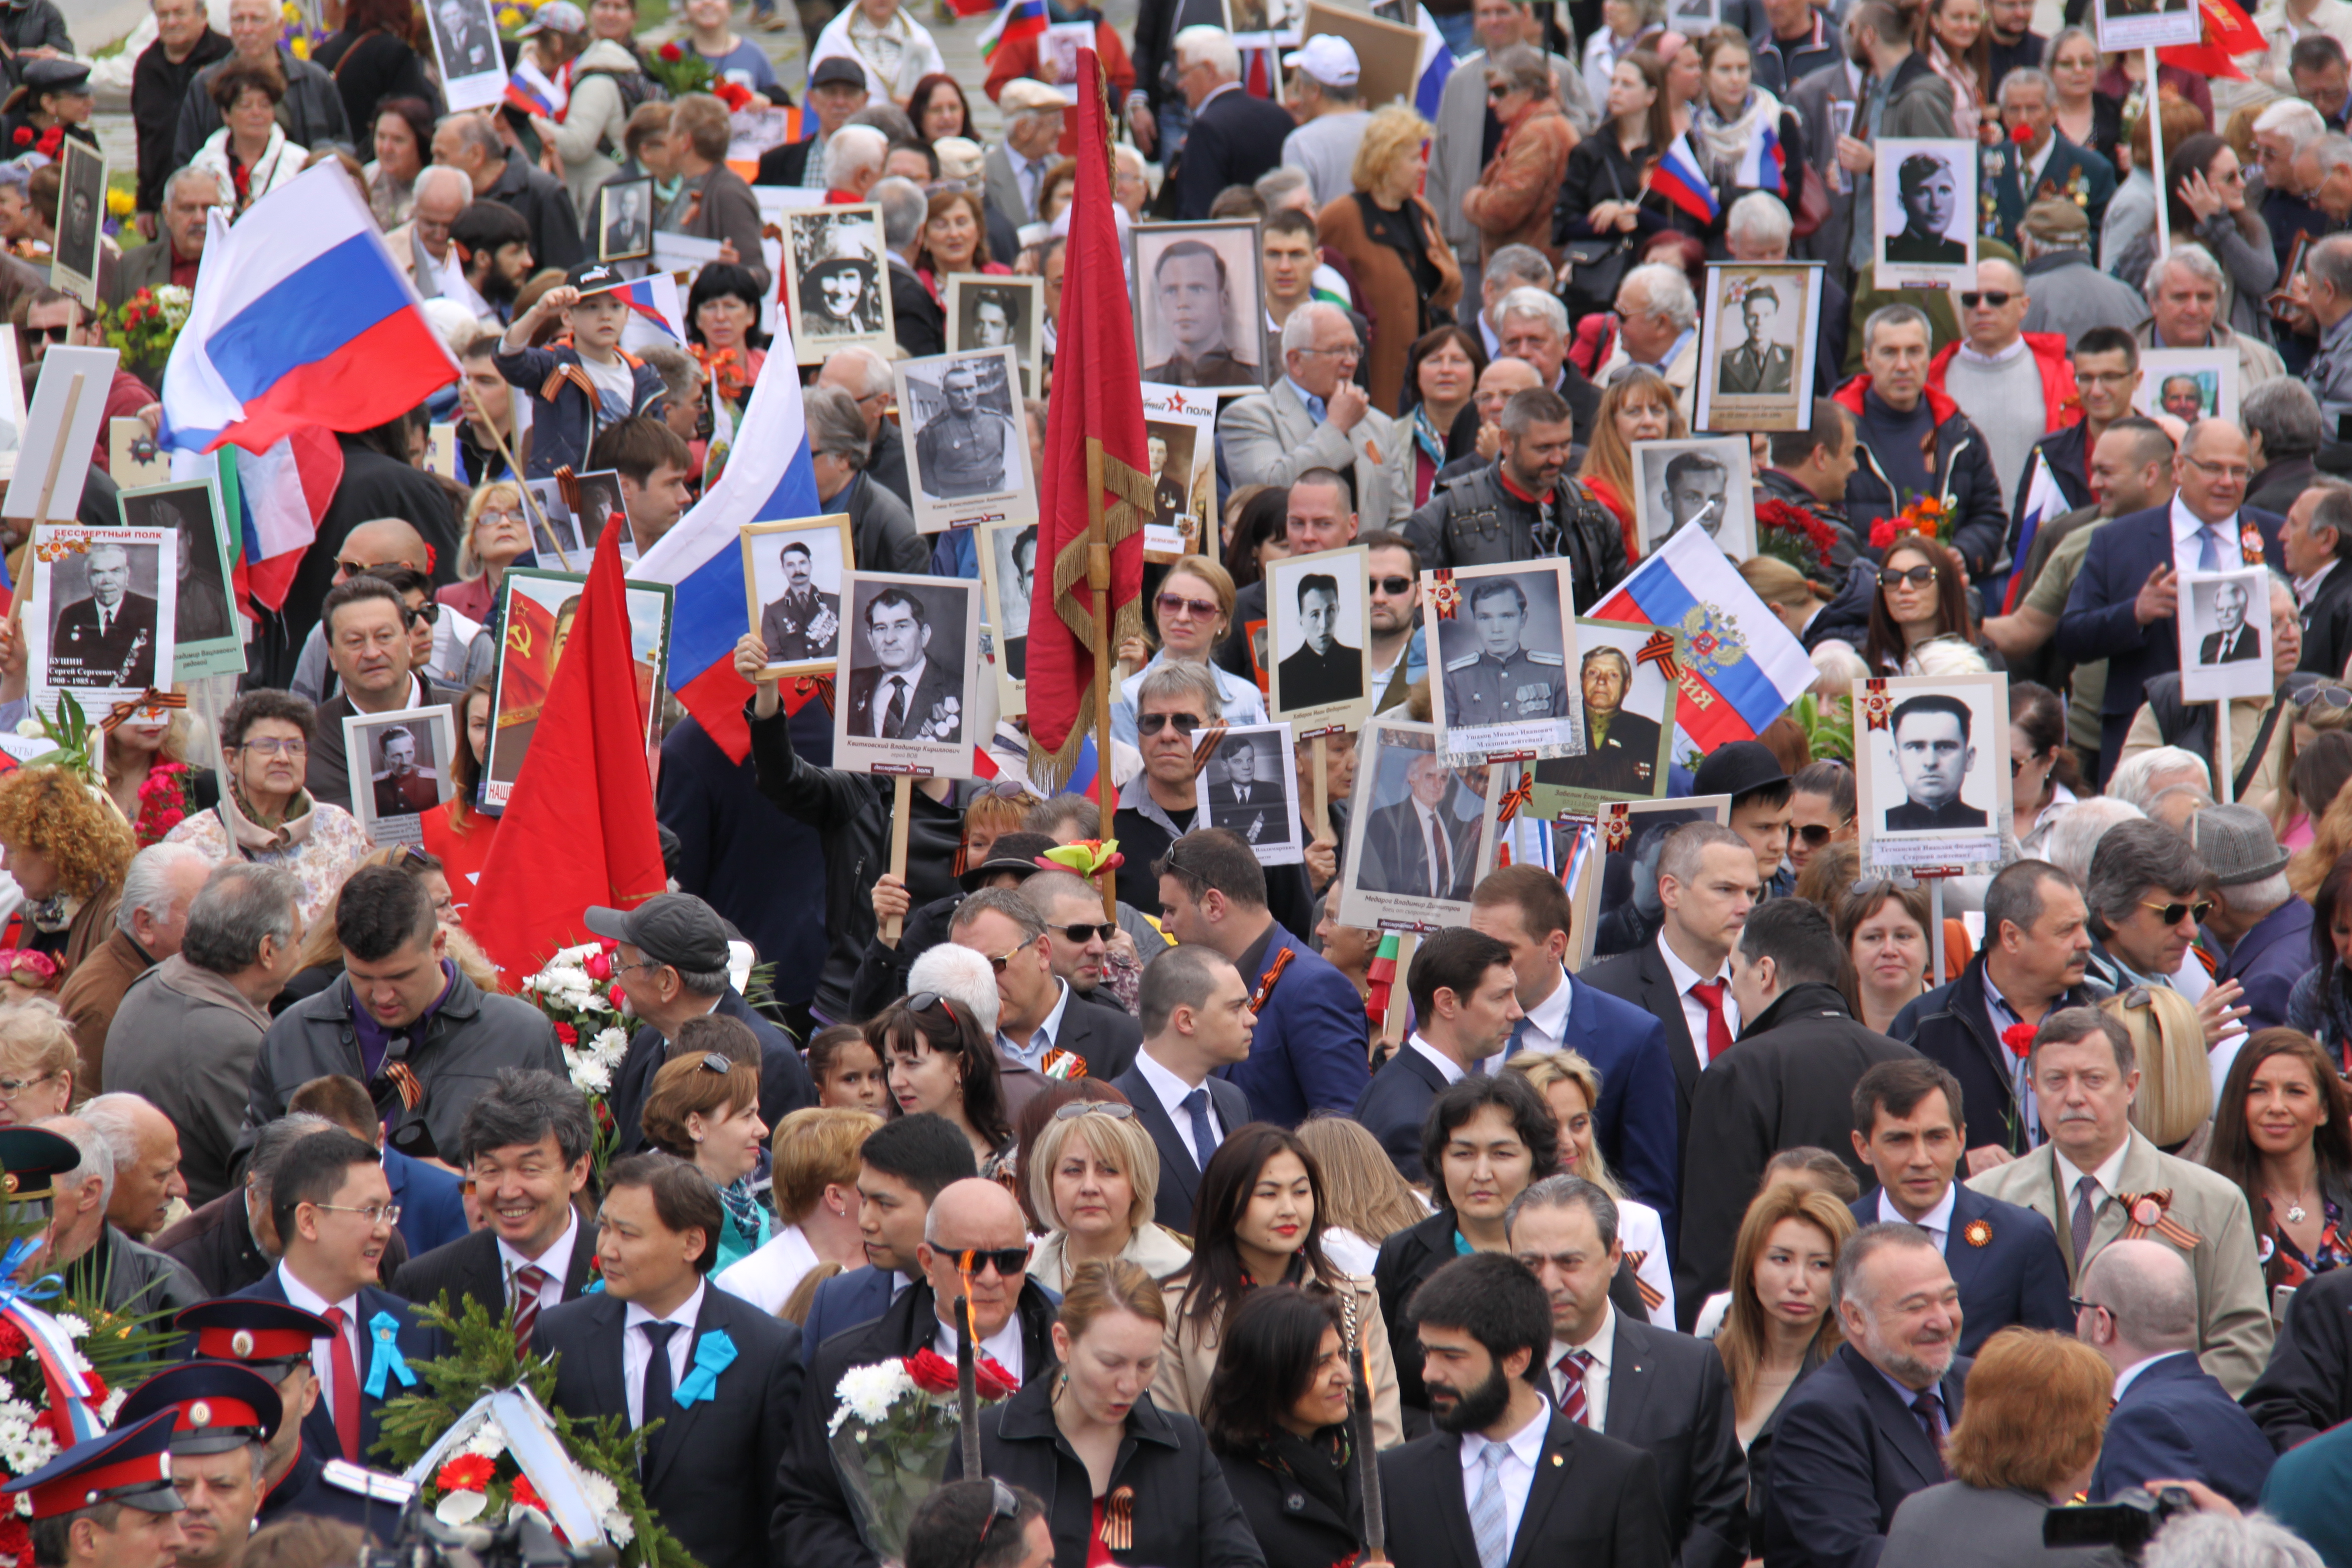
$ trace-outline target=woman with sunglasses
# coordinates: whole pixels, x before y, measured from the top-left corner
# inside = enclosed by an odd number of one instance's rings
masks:
[[[1356,1555],[1362,1526],[1361,1467],[1354,1460],[1355,1433],[1349,1421],[1353,1378],[1336,1300],[1288,1287],[1274,1287],[1253,1292],[1232,1316],[1201,1422],[1232,1492],[1269,1562],[1293,1568],[1337,1568]]]
[[[985,1474],[1045,1500],[1055,1568],[1097,1568],[1118,1563],[1158,1568],[1265,1568],[1266,1562],[1195,1419],[1155,1399],[1155,1373],[1166,1358],[1167,1308],[1160,1285],[1136,1263],[1116,1260],[1083,1263],[1074,1270],[1051,1331],[1056,1371],[1031,1377],[1024,1389],[981,1415],[981,1457]],[[961,1448],[949,1459],[948,1479],[961,1476]]]
[[[757,1038],[740,1020],[714,1016],[691,1020],[680,1028],[674,1043],[679,1052],[656,1071],[641,1116],[648,1144],[695,1165],[717,1186],[724,1211],[714,1272],[725,1269],[758,1250],[767,1241],[774,1219],[751,1181],[761,1161],[768,1128],[759,1115],[760,1047]]]
[[[478,486],[467,500],[465,526],[456,563],[459,581],[436,589],[436,600],[477,622],[488,625],[496,614],[500,586],[506,570],[532,549],[532,535],[527,513],[529,505],[520,486],[512,479],[495,479]]]
[[[1072,1278],[1084,1265],[1117,1259],[1138,1265],[1157,1281],[1189,1265],[1192,1252],[1179,1237],[1152,1221],[1160,1175],[1159,1150],[1129,1104],[1074,1100],[1059,1107],[1048,1119],[1024,1160],[1024,1177],[1033,1211],[1048,1232],[1033,1252],[1028,1272],[1046,1288],[1066,1292]]]
[[[1233,579],[1223,567],[1203,554],[1184,555],[1171,566],[1152,603],[1152,612],[1160,637],[1160,647],[1138,672],[1122,681],[1112,711],[1113,738],[1132,746],[1138,742],[1137,703],[1142,681],[1148,673],[1171,660],[1202,665],[1217,685],[1223,721],[1230,725],[1263,724],[1267,721],[1264,700],[1254,682],[1233,675],[1212,661],[1212,654],[1230,628],[1237,595]],[[1141,655],[1142,646],[1132,641],[1121,648],[1122,658]]]
[[[2322,680],[2289,694],[2293,715],[2279,763],[2284,786],[2266,800],[2248,802],[2265,811],[2283,848],[2299,852],[2315,841],[2316,826],[2352,777],[2352,689]]]
[[[1939,638],[1951,638],[1970,646],[1978,643],[1977,628],[1970,617],[1957,552],[1917,533],[1905,532],[1889,542],[1881,558],[1878,592],[1872,597],[1869,625],[1862,652],[1874,674],[1886,676],[1913,674],[1912,661],[1920,646]],[[1989,648],[1982,648],[1992,668],[2005,668]]]
[[[1202,1172],[1196,1209],[1193,1260],[1162,1286],[1170,1309],[1164,1352],[1152,1387],[1162,1407],[1198,1416],[1205,1409],[1226,1322],[1243,1300],[1260,1285],[1289,1284],[1336,1300],[1349,1346],[1349,1358],[1369,1357],[1377,1446],[1393,1447],[1404,1438],[1395,1365],[1378,1289],[1370,1279],[1344,1273],[1324,1253],[1320,1233],[1327,1223],[1319,1164],[1294,1132],[1260,1121],[1230,1131]]]
[[[2352,850],[2336,859],[2313,894],[2313,967],[2298,980],[2289,995],[2286,1026],[2316,1039],[2341,1076],[2352,1077]]]
[[[1931,959],[1930,934],[1931,907],[1927,891],[1916,884],[1903,886],[1875,876],[1847,888],[1832,910],[1834,931],[1853,968],[1850,998],[1856,1018],[1872,1030],[1885,1034],[1902,1009],[1927,990],[1927,972]]]
[[[894,1002],[865,1025],[866,1038],[885,1064],[891,1094],[902,1114],[935,1112],[956,1125],[971,1143],[981,1175],[995,1180],[1013,1163],[1014,1146],[995,1047],[963,1005],[933,993],[923,993]]]
[[[2083,783],[2067,740],[2064,700],[2049,689],[2031,681],[2012,680],[2010,690],[2012,799],[2011,831],[2026,858],[2041,858],[2051,827],[2077,798],[2076,788]]]
[[[2255,1226],[2266,1287],[2296,1289],[2312,1277],[2352,1261],[2352,1098],[2326,1048],[2293,1026],[2259,1029],[2241,1046],[2222,1085],[2205,1163],[2244,1191]]]

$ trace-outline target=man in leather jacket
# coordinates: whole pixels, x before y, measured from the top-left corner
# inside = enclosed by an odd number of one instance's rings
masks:
[[[1574,437],[1570,405],[1559,393],[1539,386],[1514,394],[1502,409],[1503,449],[1491,466],[1442,485],[1409,520],[1404,531],[1425,569],[1465,567],[1564,556],[1572,563],[1575,612],[1586,615],[1629,571],[1622,530],[1614,516],[1565,474]]]

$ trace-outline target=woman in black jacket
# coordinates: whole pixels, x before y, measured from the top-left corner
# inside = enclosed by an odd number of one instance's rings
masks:
[[[1348,1421],[1352,1379],[1337,1299],[1285,1286],[1255,1290],[1231,1318],[1208,1393],[1203,1426],[1232,1492],[1268,1561],[1290,1568],[1335,1568],[1357,1553],[1363,1522],[1356,1436]]]
[[[982,1415],[981,1451],[985,1472],[1042,1499],[1055,1546],[1055,1568],[1083,1568],[1097,1556],[1152,1568],[1265,1568],[1265,1561],[1198,1425],[1189,1416],[1157,1407],[1148,1393],[1161,1351],[1167,1315],[1160,1285],[1139,1265],[1118,1259],[1083,1264],[1074,1270],[1051,1335],[1060,1370],[1033,1378],[1024,1391]],[[949,1479],[961,1475],[961,1450],[949,1461]]]
[[[1698,234],[1706,227],[1647,188],[1650,167],[1675,138],[1665,88],[1666,68],[1656,55],[1640,49],[1620,60],[1613,71],[1601,126],[1580,142],[1568,161],[1555,210],[1555,238],[1562,241],[1635,236],[1637,246],[1656,232],[1672,229]]]

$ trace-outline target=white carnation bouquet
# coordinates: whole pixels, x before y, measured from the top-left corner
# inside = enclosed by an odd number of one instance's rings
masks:
[[[913,1511],[940,1483],[960,1433],[956,1363],[929,1348],[915,1355],[848,1369],[836,1386],[837,1405],[827,1430],[832,1455],[865,1542],[884,1563],[903,1562]],[[977,1366],[976,1386],[982,1402],[993,1403],[1017,1390],[1018,1385],[1002,1367],[983,1357]]]
[[[548,1016],[562,1048],[572,1083],[590,1098],[596,1125],[595,1167],[602,1170],[614,1138],[614,1123],[606,1103],[617,1068],[627,1050],[631,1033],[620,1008],[622,1000],[612,942],[596,942],[560,949],[542,969],[521,983],[520,994]]]

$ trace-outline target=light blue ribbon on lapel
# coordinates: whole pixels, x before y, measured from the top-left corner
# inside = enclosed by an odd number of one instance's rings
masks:
[[[696,1345],[693,1368],[675,1393],[675,1401],[682,1409],[715,1395],[718,1376],[734,1363],[739,1353],[730,1338],[722,1331],[713,1331],[701,1336]]]
[[[403,1387],[413,1387],[417,1382],[416,1375],[408,1368],[396,1342],[400,1321],[388,1311],[380,1311],[370,1320],[369,1326],[373,1340],[370,1366],[364,1387],[369,1397],[382,1399],[387,1385],[387,1373],[397,1378]]]

